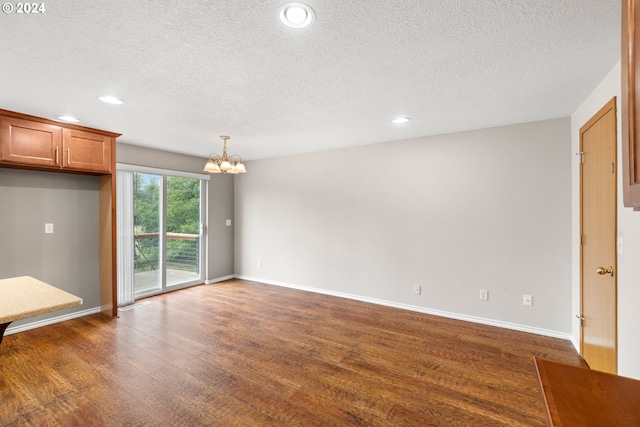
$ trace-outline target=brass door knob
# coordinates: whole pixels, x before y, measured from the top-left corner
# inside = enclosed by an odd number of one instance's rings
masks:
[[[598,267],[596,270],[597,274],[602,275],[608,274],[612,276],[612,278],[614,274],[613,267],[610,266],[609,268],[602,267]]]

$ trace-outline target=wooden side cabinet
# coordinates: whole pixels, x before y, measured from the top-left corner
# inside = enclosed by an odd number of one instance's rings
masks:
[[[111,317],[117,317],[117,273],[116,250],[116,190],[115,179],[116,139],[120,134],[74,125],[65,124],[42,118],[0,109],[0,167],[96,175],[99,181],[99,216],[100,290],[100,299],[101,311]]]
[[[622,50],[621,54],[622,90],[622,146],[623,180],[623,197],[625,206],[640,210],[640,94],[638,86],[640,82],[638,74],[640,67],[640,0],[622,0]]]
[[[587,368],[570,365],[536,357],[534,359],[547,413],[547,425],[551,427],[584,427],[594,426],[605,427],[640,426],[640,381]]]

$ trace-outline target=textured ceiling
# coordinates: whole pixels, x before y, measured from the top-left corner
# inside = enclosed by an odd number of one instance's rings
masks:
[[[291,29],[278,22],[277,10],[286,0],[133,1],[129,0],[90,1],[57,0],[45,3],[44,14],[3,13],[0,19],[0,108],[51,118],[66,114],[78,117],[83,125],[123,133],[119,141],[200,156],[221,150],[220,134],[230,135],[229,150],[248,160],[569,116],[613,67],[620,58],[620,0],[306,0],[316,12],[316,22],[308,29]],[[123,106],[105,105],[96,99],[105,93],[123,98]],[[389,123],[392,117],[411,116],[412,122],[400,126]]]

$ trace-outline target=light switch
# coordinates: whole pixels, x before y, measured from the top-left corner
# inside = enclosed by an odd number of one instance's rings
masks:
[[[45,234],[52,234],[53,232],[53,223],[46,223],[45,226]]]
[[[618,236],[617,243],[617,253],[622,256],[624,253],[624,240],[622,236]]]
[[[227,219],[226,222],[226,226],[230,226],[232,225],[232,221],[231,219]]]

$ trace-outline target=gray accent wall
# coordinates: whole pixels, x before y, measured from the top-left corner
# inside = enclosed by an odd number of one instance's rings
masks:
[[[249,173],[235,178],[235,275],[269,282],[311,288],[422,308],[569,334],[571,330],[571,119],[565,118],[346,149],[248,162]],[[522,303],[523,294],[533,295],[533,306],[525,307]],[[479,300],[480,289],[489,290],[489,301]],[[413,295],[413,284],[422,286],[422,295]]]
[[[234,214],[233,197],[234,176],[226,175],[212,175],[208,183],[207,202],[207,267],[205,279],[209,282],[233,275],[234,233],[233,226],[226,226],[226,219],[233,219]],[[117,162],[142,166],[196,173],[202,173],[206,159],[122,143],[117,143]]]
[[[98,177],[82,175],[0,168],[0,279],[28,275],[83,298],[82,306],[13,322],[10,329],[62,316],[89,311],[99,312],[99,196]],[[213,176],[208,183],[207,224],[208,222],[206,281],[211,282],[233,275],[233,226],[226,226],[226,219],[233,219],[233,176]],[[119,143],[117,147],[117,162],[188,172],[201,173],[206,159]],[[54,234],[45,234],[45,223],[54,224]]]
[[[98,177],[90,176],[0,168],[0,279],[21,276],[31,276],[82,298],[84,305],[48,314],[11,323],[11,328],[53,317],[99,308],[99,202]],[[45,223],[53,223],[53,234],[45,234]]]

